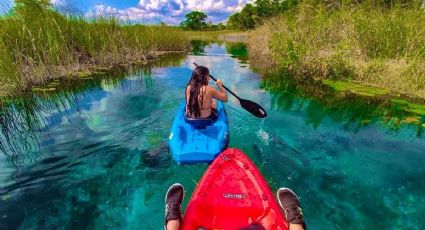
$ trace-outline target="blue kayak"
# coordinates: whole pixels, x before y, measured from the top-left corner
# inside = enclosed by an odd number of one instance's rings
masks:
[[[169,147],[175,161],[180,164],[209,163],[213,161],[218,154],[228,147],[229,140],[228,136],[229,132],[228,119],[223,103],[218,101],[217,104],[218,115],[216,120],[214,122],[210,119],[189,119],[185,117],[185,103],[182,103],[174,120],[169,137]]]

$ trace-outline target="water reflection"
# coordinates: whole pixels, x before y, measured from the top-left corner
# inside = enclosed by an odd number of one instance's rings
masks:
[[[79,81],[73,81],[64,80],[57,87],[59,92],[30,94],[20,98],[9,98],[6,104],[0,107],[0,160],[6,163],[13,171],[3,171],[4,175],[11,173],[17,182],[0,188],[0,197],[19,188],[27,187],[34,184],[34,180],[38,178],[48,178],[52,176],[48,171],[53,170],[55,176],[59,176],[55,166],[63,170],[78,164],[71,165],[67,155],[50,155],[42,156],[40,152],[47,147],[59,141],[60,137],[66,134],[63,131],[56,136],[52,136],[52,131],[61,124],[75,122],[75,117],[81,115],[83,111],[89,111],[97,103],[101,101],[109,95],[108,89],[120,88],[124,91],[131,92],[152,87],[152,80],[151,76],[153,68],[164,66],[178,66],[185,57],[184,55],[174,55],[172,56],[165,56],[153,63],[147,65],[116,68],[112,72],[94,75]],[[148,116],[154,108],[158,102],[154,95],[147,95],[143,97],[131,97],[118,105],[118,109],[126,109],[131,106],[140,112],[128,113],[123,115],[136,117],[121,117],[121,119],[138,120]],[[80,156],[82,158],[100,151],[99,144],[85,146],[84,154]],[[42,170],[24,171],[25,165],[31,165],[38,162]],[[79,141],[77,136],[74,140],[66,140],[66,144],[71,146]],[[133,81],[124,81],[130,74]],[[57,165],[46,169],[46,164]],[[74,133],[73,129],[64,131]],[[96,117],[91,123],[96,124]],[[69,163],[59,163],[64,160]]]
[[[424,132],[425,117],[405,110],[397,104],[392,102],[390,97],[364,97],[347,92],[340,92],[334,91],[327,86],[318,82],[306,80],[300,81],[287,76],[282,73],[276,73],[272,74],[266,74],[262,82],[262,88],[272,93],[272,106],[278,109],[293,111],[305,111],[307,115],[306,123],[318,128],[324,119],[330,118],[334,121],[342,124],[344,129],[351,130],[356,132],[363,128],[375,123],[381,123],[389,129],[396,132],[404,125],[409,125],[415,128],[417,137],[422,137]]]
[[[205,47],[212,43],[204,40],[193,40],[191,41],[192,53],[195,55],[201,55],[205,53]]]
[[[248,59],[248,52],[246,44],[239,42],[217,42],[206,40],[193,40],[191,41],[192,53],[195,55],[207,55],[211,56],[214,55],[218,55],[229,56],[238,59],[242,63],[247,63]],[[214,47],[217,47],[218,44],[220,48],[224,45],[226,53],[223,49],[210,50]],[[206,51],[206,50],[208,47],[208,55]]]
[[[246,44],[242,43],[226,43],[226,49],[227,53],[231,54],[232,57],[236,58],[242,62],[240,63],[247,63],[248,59],[248,52]]]

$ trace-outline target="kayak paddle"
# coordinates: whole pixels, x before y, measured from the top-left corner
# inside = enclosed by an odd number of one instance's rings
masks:
[[[258,104],[254,102],[249,100],[243,99],[238,96],[228,88],[224,85],[223,84],[224,89],[225,89],[235,97],[239,100],[240,104],[242,107],[243,108],[255,116],[259,118],[264,118],[267,116],[267,112]],[[218,80],[211,75],[209,75],[212,80],[216,81]],[[199,66],[194,62],[193,64],[196,66]]]

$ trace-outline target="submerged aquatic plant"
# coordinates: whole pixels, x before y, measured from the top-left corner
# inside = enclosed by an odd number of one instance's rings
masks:
[[[400,98],[396,98],[386,90],[382,89],[364,86],[350,82],[326,80],[322,82],[311,80],[300,80],[294,79],[284,72],[282,73],[265,74],[262,84],[262,88],[272,93],[272,106],[279,109],[298,111],[303,110],[307,111],[308,119],[308,123],[317,128],[328,116],[335,121],[343,123],[345,129],[351,128],[357,131],[364,127],[377,122],[384,124],[388,128],[397,132],[403,125],[408,124],[415,128],[417,137],[422,137],[424,132],[425,124],[425,105],[423,99],[416,102],[409,102]]]

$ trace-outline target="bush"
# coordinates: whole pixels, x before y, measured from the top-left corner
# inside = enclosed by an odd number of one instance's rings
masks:
[[[317,79],[340,79],[360,81],[366,84],[384,87],[417,95],[421,94],[425,95],[424,55],[425,45],[425,12],[416,1],[390,1],[386,3],[379,1],[364,1],[359,4],[352,3],[346,4],[342,1],[327,1],[323,3],[315,3],[315,1],[304,1],[294,8],[275,18],[268,21],[262,26],[256,29],[249,38],[248,44],[253,65],[257,68],[270,68],[270,66],[286,71],[291,76],[302,79],[308,78]],[[336,7],[329,9],[331,5]]]

